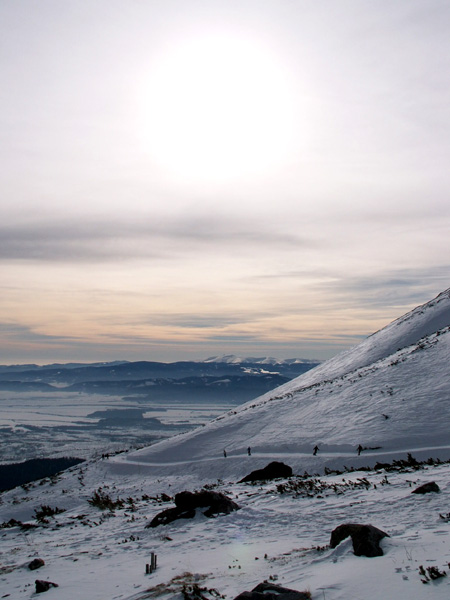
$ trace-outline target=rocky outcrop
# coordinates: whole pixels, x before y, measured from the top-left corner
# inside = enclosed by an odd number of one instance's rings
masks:
[[[338,545],[345,539],[350,536],[352,540],[354,553],[357,556],[375,557],[384,555],[379,543],[384,537],[390,537],[387,533],[369,524],[359,524],[347,523],[339,526],[332,531],[330,541],[330,547],[334,548]]]
[[[45,565],[45,561],[43,559],[39,558],[35,558],[35,559],[31,561],[28,565],[28,569],[31,570],[35,570],[40,568],[44,566]]]
[[[310,600],[312,595],[308,592],[301,592],[269,583],[266,582],[258,584],[252,591],[245,591],[238,595],[234,600]]]
[[[185,511],[175,507],[173,508],[167,509],[157,514],[148,525],[145,526],[148,528],[152,528],[156,527],[160,525],[166,525],[176,520],[181,519],[190,519],[194,518],[196,513],[195,509]]]
[[[47,591],[52,587],[59,587],[58,584],[51,582],[43,580],[36,580],[35,583],[35,589],[36,593],[42,593]]]
[[[228,514],[240,508],[237,504],[222,493],[208,490],[201,490],[198,492],[191,493],[193,492],[186,491],[176,494],[174,499],[176,507],[183,510],[188,510],[207,507],[209,508],[202,514],[208,517],[212,517],[221,514]]]
[[[197,492],[184,491],[175,495],[175,508],[169,508],[157,514],[146,527],[156,527],[160,525],[165,525],[178,519],[182,519],[193,518],[196,513],[196,509],[207,508],[203,513],[206,517],[213,517],[222,514],[228,514],[240,508],[237,504],[222,493],[206,490],[201,490]]]
[[[434,481],[427,483],[420,486],[411,492],[411,493],[418,494],[424,494],[432,492],[436,492],[434,493],[440,492],[440,488],[439,487]]]
[[[273,461],[266,466],[262,469],[257,470],[253,471],[238,482],[240,483],[271,480],[280,478],[284,478],[292,476],[292,468],[289,466],[281,462]]]

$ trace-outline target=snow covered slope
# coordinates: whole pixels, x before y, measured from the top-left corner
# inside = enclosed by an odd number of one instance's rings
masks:
[[[450,287],[434,299],[416,308],[367,338],[357,345],[325,362],[314,369],[287,384],[285,388],[298,388],[299,384],[306,386],[343,375],[360,367],[370,365],[383,358],[390,356],[400,349],[415,344],[422,338],[450,326]]]
[[[182,462],[187,469],[206,469],[205,462],[220,458],[225,448],[228,458],[214,465],[214,474],[226,476],[232,459],[243,460],[248,446],[252,448],[253,463],[265,463],[268,457],[285,457],[298,471],[318,464],[329,466],[351,462],[368,464],[413,450],[420,455],[440,456],[450,448],[450,289],[431,301],[417,308],[366,339],[362,343],[269,393],[218,418],[203,428],[165,441],[119,460],[163,467],[165,471],[176,471]],[[366,449],[358,459],[355,455],[356,447],[361,444]],[[318,455],[311,458],[312,449],[317,443],[320,448]]]

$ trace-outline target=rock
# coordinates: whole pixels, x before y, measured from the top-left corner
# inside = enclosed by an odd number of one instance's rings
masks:
[[[385,537],[389,537],[389,535],[381,530],[371,525],[347,523],[339,526],[332,531],[330,541],[330,547],[334,548],[345,539],[350,536],[352,540],[354,552],[355,556],[366,556],[368,557],[383,556],[383,551],[378,543]]]
[[[197,492],[184,491],[176,494],[174,501],[176,506],[157,514],[147,527],[154,527],[167,524],[181,518],[194,518],[197,508],[208,508],[202,513],[209,518],[220,514],[228,514],[240,508],[237,504],[222,493],[206,490],[202,490]]]
[[[59,587],[58,584],[51,582],[43,580],[37,580],[35,581],[36,593],[42,593],[47,591],[52,587]]]
[[[432,492],[440,492],[440,489],[438,485],[433,481],[428,483],[427,483],[420,486],[411,492],[411,493],[418,494],[424,494]]]
[[[228,514],[240,508],[237,504],[222,493],[206,490],[202,490],[194,493],[186,491],[176,494],[174,500],[177,507],[185,510],[190,509],[209,507],[204,513],[208,518],[218,514]]]
[[[246,591],[238,595],[234,600],[310,600],[312,595],[308,592],[301,592],[265,582],[259,584],[251,591]]]
[[[45,564],[44,560],[40,558],[35,558],[34,560],[30,562],[28,566],[29,570],[35,570],[40,568],[44,566]]]
[[[196,513],[195,509],[185,510],[176,507],[174,508],[170,508],[158,513],[146,527],[149,528],[149,527],[153,528],[162,525],[166,525],[178,519],[190,519],[194,518]]]
[[[196,582],[191,584],[184,584],[181,591],[184,600],[217,600],[217,598],[225,598],[214,588],[200,587]]]
[[[280,478],[284,478],[292,476],[292,468],[289,466],[281,462],[273,461],[266,466],[262,469],[257,470],[253,471],[238,482],[239,483],[249,482],[270,480]]]

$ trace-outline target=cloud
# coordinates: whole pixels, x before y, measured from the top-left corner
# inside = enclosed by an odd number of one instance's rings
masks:
[[[14,323],[0,322],[0,333],[4,339],[8,339],[27,342],[28,343],[49,343],[53,342],[58,343],[63,340],[69,340],[69,336],[62,336],[43,334],[35,332],[32,328]]]
[[[228,316],[221,313],[209,314],[206,316],[200,316],[190,313],[184,314],[164,314],[158,315],[152,314],[149,318],[149,322],[160,325],[171,326],[183,329],[214,329],[237,325],[245,320],[244,315],[238,316],[232,315]]]
[[[86,345],[75,337],[41,333],[28,326],[16,323],[8,322],[0,322],[0,335],[2,339],[2,343],[0,349],[0,360],[2,364],[23,363],[33,363],[48,360],[54,363],[60,356],[65,361],[71,352],[79,350],[79,358],[83,358],[83,349]]]
[[[102,222],[89,221],[83,222],[79,220],[7,226],[0,226],[0,260],[22,260],[60,262],[108,261],[146,258],[167,259],[211,247],[233,251],[237,248],[263,247],[282,248],[298,248],[306,245],[307,241],[300,236],[271,231],[268,225],[253,221],[245,224],[236,219],[212,218],[194,218],[154,219],[147,217],[140,222],[126,221],[120,222],[106,219]]]
[[[370,275],[342,273],[342,269],[324,266],[317,269],[308,268],[292,270],[287,269],[263,274],[257,274],[251,278],[261,282],[267,281],[296,282],[304,285],[310,292],[314,292],[317,297],[327,298],[333,298],[333,304],[340,305],[344,303],[351,307],[357,306],[369,308],[376,308],[397,305],[407,305],[422,302],[450,286],[450,264],[444,264],[427,267],[393,268],[388,266],[382,270],[374,271]],[[307,309],[314,312],[314,306]]]
[[[387,269],[381,272],[375,273],[370,276],[352,276],[338,277],[333,281],[320,284],[320,288],[327,294],[332,294],[336,305],[345,303],[349,308],[360,307],[377,310],[381,309],[385,311],[394,306],[415,306],[430,299],[436,294],[450,286],[450,265],[446,264],[427,268]]]

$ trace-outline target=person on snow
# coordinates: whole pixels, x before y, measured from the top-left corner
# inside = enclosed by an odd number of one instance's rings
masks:
[[[248,456],[251,456],[251,447],[248,447],[247,450]]]
[[[313,455],[314,457],[317,453],[319,449],[320,448],[316,445],[313,450]]]
[[[358,456],[360,455],[362,450],[363,450],[363,447],[360,445],[358,445],[357,450]]]

